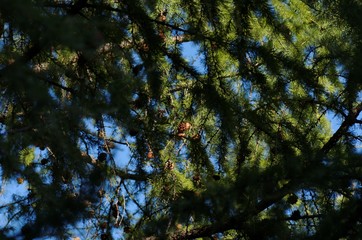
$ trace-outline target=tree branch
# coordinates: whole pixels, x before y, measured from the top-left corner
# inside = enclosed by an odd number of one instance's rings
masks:
[[[350,127],[356,123],[357,119],[357,118],[362,110],[362,103],[361,103],[351,110],[336,132],[333,135],[323,147],[321,152],[325,153],[329,152],[336,144],[348,131]]]
[[[320,218],[324,215],[320,214],[316,214],[314,215],[305,215],[297,217],[294,217],[292,216],[281,220],[290,221],[296,221],[306,219]]]
[[[118,169],[114,169],[115,172],[117,176],[121,177],[122,179],[126,179],[138,181],[146,181],[150,178],[149,177],[148,175],[135,174],[132,174],[122,170]]]
[[[54,87],[58,87],[70,93],[74,94],[75,92],[72,88],[66,87],[60,84],[50,80],[44,80],[51,85],[56,86]]]
[[[292,180],[277,191],[262,200],[258,202],[255,208],[249,210],[235,217],[231,217],[226,221],[221,223],[219,222],[214,224],[208,225],[172,235],[170,239],[193,239],[199,237],[208,236],[219,232],[223,232],[227,230],[234,229],[241,229],[245,221],[253,216],[257,215],[280,200],[288,194],[294,191],[301,184],[307,179],[320,169],[312,166],[314,171],[308,171],[308,174],[304,174],[303,178],[297,178]],[[324,146],[322,147],[321,152],[325,154],[329,152],[342,137],[346,134],[348,130],[356,121],[356,119],[362,110],[362,102],[359,105],[350,111],[347,117],[341,125],[340,127]],[[309,216],[303,216],[299,219],[312,218]],[[323,178],[324,174],[320,174],[319,178]],[[293,218],[288,220],[294,220]]]

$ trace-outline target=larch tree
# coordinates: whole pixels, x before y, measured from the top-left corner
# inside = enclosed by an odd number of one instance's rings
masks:
[[[362,3],[350,0],[104,0],[0,0],[0,172],[1,176],[0,215],[0,239],[244,239],[362,239],[361,195],[362,161],[360,146],[362,71]]]

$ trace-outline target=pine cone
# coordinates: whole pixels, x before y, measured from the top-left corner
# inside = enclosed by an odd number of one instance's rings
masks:
[[[188,122],[181,122],[178,127],[178,133],[184,133],[184,132],[189,130],[191,128],[191,124]]]
[[[175,165],[172,161],[168,160],[165,165],[165,169],[169,170],[173,170],[175,166]]]
[[[98,161],[103,162],[107,159],[107,154],[103,152],[101,153],[100,153],[98,157]]]
[[[118,204],[117,206],[117,204],[113,204],[112,207],[112,216],[115,218],[117,218],[119,214]]]
[[[152,151],[149,151],[147,154],[147,158],[149,159],[153,159],[154,157],[154,155]]]

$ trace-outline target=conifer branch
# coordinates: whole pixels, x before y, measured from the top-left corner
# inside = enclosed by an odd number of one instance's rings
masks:
[[[104,140],[107,141],[108,141],[119,144],[129,146],[129,143],[127,142],[123,142],[108,138]]]
[[[286,221],[296,221],[305,219],[309,219],[320,218],[324,216],[321,214],[314,214],[312,215],[308,215],[296,216],[298,217],[292,216],[281,220]]]
[[[194,239],[200,237],[204,237],[209,236],[216,233],[224,232],[228,230],[241,230],[248,219],[250,219],[282,199],[283,197],[292,192],[293,192],[296,185],[296,181],[291,181],[282,187],[282,188],[261,201],[253,208],[247,210],[243,213],[233,217],[231,217],[227,220],[223,222],[217,222],[212,224],[182,232],[181,233],[177,233],[171,236],[171,239],[175,240],[188,239]]]
[[[47,84],[48,82],[49,84],[62,89],[70,93],[74,94],[76,92],[71,88],[67,87],[55,82],[50,80],[46,80]]]
[[[38,55],[42,50],[42,49],[39,44],[40,43],[35,43],[34,45],[30,46],[26,52],[12,63],[6,66],[0,70],[0,79],[2,79],[8,72],[17,71],[16,67],[17,67],[20,65],[27,63]]]
[[[175,239],[193,239],[198,237],[202,237],[210,235],[228,230],[235,229],[241,229],[244,221],[258,214],[274,204],[279,201],[288,194],[291,193],[304,182],[304,180],[308,179],[310,175],[314,175],[318,169],[314,168],[314,171],[310,171],[309,174],[305,174],[303,178],[296,179],[292,180],[277,191],[267,197],[259,202],[254,208],[242,214],[235,217],[232,217],[228,220],[222,223],[217,223],[190,230],[187,232],[183,232],[175,235],[170,238]],[[362,102],[350,112],[345,120],[340,127],[327,143],[323,147],[321,151],[325,153],[325,154],[330,151],[340,138],[344,136],[348,130],[349,127],[353,125],[360,112],[362,111]],[[320,174],[319,178],[323,179],[324,174]],[[301,219],[309,218],[306,215],[300,218]]]
[[[230,1],[224,4],[213,1],[174,1],[166,3],[168,10],[160,10],[161,5],[135,0],[97,1],[84,0],[64,1],[43,1],[1,0],[0,5],[0,104],[3,109],[0,118],[0,170],[4,177],[22,184],[25,176],[31,186],[29,202],[36,196],[36,204],[18,201],[23,195],[15,194],[0,205],[0,215],[4,215],[7,229],[0,231],[0,237],[35,239],[45,236],[60,238],[76,228],[89,239],[107,239],[116,233],[115,228],[122,227],[127,238],[164,239],[191,239],[211,237],[215,234],[226,236],[229,229],[246,239],[285,238],[289,234],[321,238],[307,227],[311,221],[317,232],[320,226],[327,229],[335,211],[342,216],[351,213],[342,209],[359,209],[358,186],[347,184],[361,181],[359,154],[354,149],[360,147],[352,144],[362,140],[352,127],[361,125],[362,103],[355,103],[351,108],[343,97],[358,94],[358,80],[350,83],[346,73],[354,72],[356,80],[361,78],[358,65],[361,35],[350,33],[361,27],[353,13],[341,16],[340,8],[361,10],[354,4],[329,5],[331,1],[314,1],[308,5],[305,0],[289,1],[287,5],[276,1]],[[338,238],[350,238],[349,233],[358,226],[358,213],[342,225]],[[200,57],[201,63],[189,63],[181,43],[192,41],[198,46],[192,53]],[[327,112],[333,112],[342,119],[336,131],[330,135]],[[188,120],[194,128],[180,134],[177,125]],[[306,215],[292,210],[301,203]],[[342,204],[332,194],[345,197],[347,204]],[[22,225],[18,209],[28,221]],[[115,137],[128,131],[127,138]],[[120,159],[114,159],[124,149],[128,150],[120,154]],[[296,229],[286,229],[287,224]],[[217,166],[219,175],[214,175]],[[345,139],[347,147],[341,145]]]
[[[123,170],[118,169],[114,169],[115,172],[117,176],[121,177],[121,178],[126,180],[126,179],[130,180],[141,181],[148,181],[150,177],[151,176],[146,175],[136,174],[132,174],[127,172]]]
[[[337,143],[343,136],[345,136],[351,126],[355,124],[358,117],[362,110],[362,103],[359,103],[358,105],[349,111],[349,113],[338,129],[333,135],[325,144],[322,149],[322,152],[326,153],[330,151]]]

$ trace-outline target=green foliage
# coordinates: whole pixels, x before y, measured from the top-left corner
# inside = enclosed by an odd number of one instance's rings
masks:
[[[26,166],[28,166],[32,163],[35,158],[35,153],[34,155],[35,149],[36,148],[25,148],[19,152],[19,156],[20,162]]]
[[[358,1],[338,0],[307,1],[299,0],[282,1],[276,0],[238,1],[160,0],[90,1],[2,0],[0,4],[0,154],[1,194],[6,193],[0,202],[0,215],[5,217],[0,223],[0,239],[15,238],[33,239],[39,237],[98,239],[324,239],[361,239],[361,217],[356,213],[361,211],[361,110],[362,75],[361,68],[361,5]],[[23,190],[19,193],[11,190],[14,178]]]

